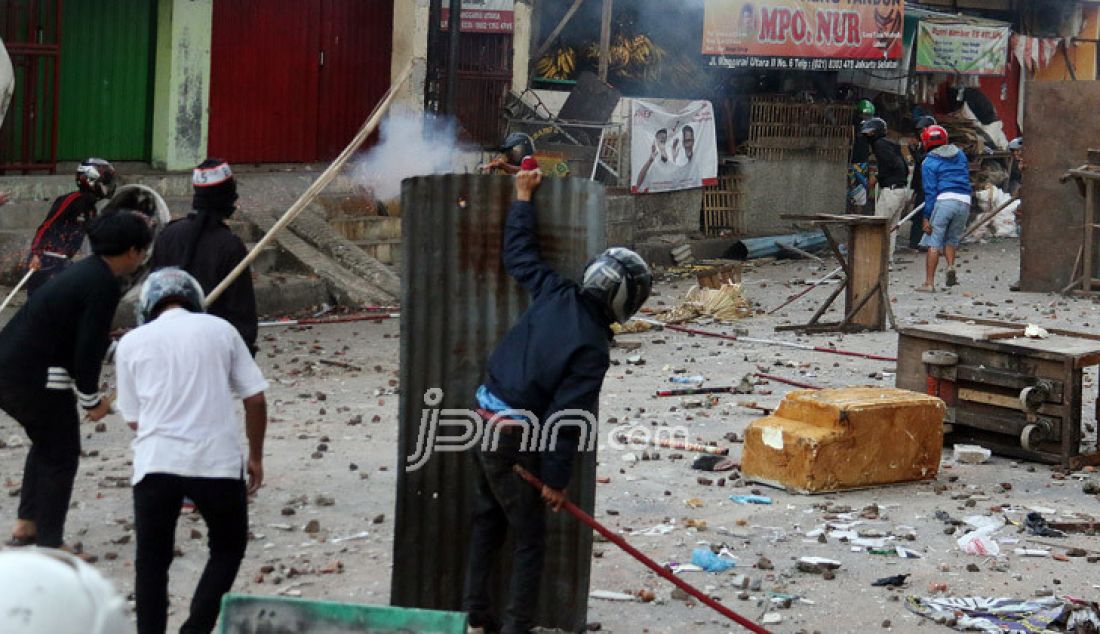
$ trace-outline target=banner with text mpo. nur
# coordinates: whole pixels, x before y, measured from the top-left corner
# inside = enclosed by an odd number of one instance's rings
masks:
[[[719,67],[829,71],[857,69],[877,70],[897,68],[903,51],[904,0],[705,0],[704,30],[702,40],[702,54],[711,56],[710,65]]]

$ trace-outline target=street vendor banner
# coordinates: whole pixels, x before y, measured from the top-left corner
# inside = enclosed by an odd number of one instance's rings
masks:
[[[716,184],[718,159],[713,106],[709,101],[691,101],[681,108],[667,109],[653,103],[633,100],[631,115],[631,193],[651,193],[687,189]]]
[[[947,23],[922,20],[919,25],[915,71],[922,73],[944,73],[987,76],[1005,76],[1008,48],[1011,32],[1009,26],[981,26],[962,23]]]
[[[469,33],[512,33],[514,29],[514,0],[462,0],[462,8],[460,18],[460,32]],[[450,12],[446,2],[442,10],[441,29],[447,31]]]
[[[904,0],[705,0],[704,30],[702,38],[702,54],[711,56],[710,65],[719,67],[829,71],[863,69],[897,69],[903,48]]]

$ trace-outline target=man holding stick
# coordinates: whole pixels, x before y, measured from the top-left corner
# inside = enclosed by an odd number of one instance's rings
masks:
[[[581,285],[557,274],[539,255],[536,210],[531,200],[543,177],[537,169],[520,171],[515,180],[516,196],[505,224],[503,262],[508,273],[531,295],[531,305],[507,334],[490,357],[484,382],[476,394],[479,411],[487,426],[486,433],[499,438],[495,446],[487,450],[475,449],[478,473],[475,489],[474,516],[463,604],[475,631],[497,632],[490,612],[489,579],[495,558],[510,528],[515,540],[510,588],[504,615],[504,634],[526,633],[533,627],[545,547],[544,501],[556,512],[563,504],[580,435],[577,418],[567,418],[574,412],[591,416],[596,410],[602,382],[609,367],[610,324],[626,322],[648,298],[652,281],[648,266],[635,252],[622,248],[610,248],[587,265]],[[518,429],[530,423],[516,412],[523,410],[539,418],[543,438],[554,438],[553,446],[530,447],[534,431]],[[545,485],[539,492],[513,474],[515,464],[540,474]],[[591,437],[596,428],[584,431]]]
[[[933,292],[935,274],[941,250],[945,255],[947,261],[946,286],[953,286],[958,284],[955,268],[956,253],[964,233],[969,215],[972,187],[969,174],[969,162],[964,152],[955,145],[949,144],[947,131],[939,125],[931,125],[922,132],[921,139],[926,155],[922,165],[922,184],[925,194],[924,231],[927,235],[923,238],[921,244],[928,247],[925,280],[924,285],[915,289],[920,292]]]

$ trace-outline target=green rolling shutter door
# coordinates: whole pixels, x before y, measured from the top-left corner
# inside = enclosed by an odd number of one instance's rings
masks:
[[[89,156],[98,156],[112,161],[129,160],[145,161],[149,158],[151,127],[152,82],[154,63],[156,2],[149,0],[64,0],[62,15],[58,137],[58,160],[80,160]]]

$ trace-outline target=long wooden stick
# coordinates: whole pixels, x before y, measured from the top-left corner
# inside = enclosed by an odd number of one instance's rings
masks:
[[[769,634],[768,630],[735,612],[675,575],[666,567],[660,565],[625,541],[622,537],[610,530],[567,499],[561,505],[565,510],[583,523],[603,536],[657,574],[717,612],[748,630],[757,634]],[[541,491],[544,485],[538,478],[519,465],[514,465],[513,470],[516,474],[532,486]]]
[[[206,298],[205,306],[209,307],[249,266],[259,255],[265,247],[273,241],[277,233],[291,223],[331,182],[344,165],[378,126],[396,97],[397,91],[408,79],[412,71],[412,64],[410,63],[375,108],[362,127],[343,151],[295,202],[253,248],[248,254],[218,285]]]
[[[11,291],[0,306],[0,312],[2,312],[8,305],[18,292],[29,280],[36,269],[30,269],[19,282]]]

